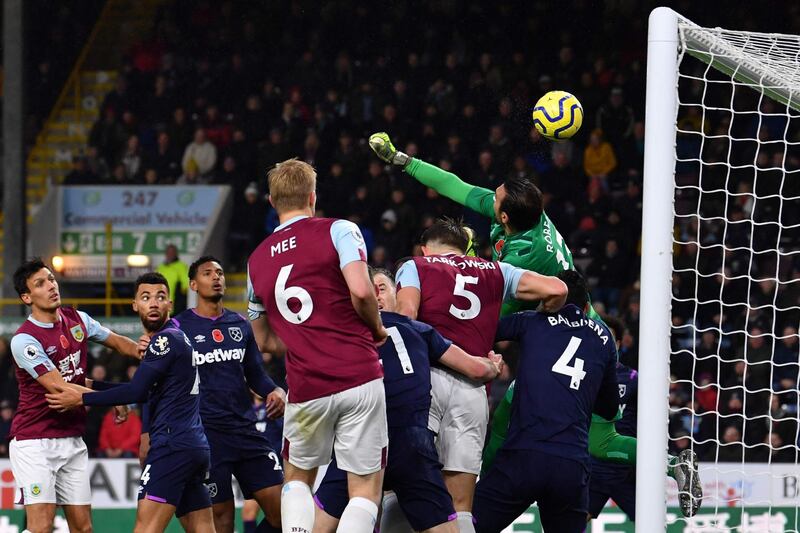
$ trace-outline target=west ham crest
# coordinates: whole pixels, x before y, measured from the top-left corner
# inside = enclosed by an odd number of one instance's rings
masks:
[[[236,342],[240,342],[243,338],[243,334],[240,328],[238,327],[230,327],[228,328],[229,336]]]

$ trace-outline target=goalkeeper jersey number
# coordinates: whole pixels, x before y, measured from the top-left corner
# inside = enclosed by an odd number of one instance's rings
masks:
[[[490,234],[492,246],[493,259],[544,275],[556,276],[560,271],[574,269],[572,254],[563,238],[547,215],[543,212],[537,225],[529,230],[506,236],[502,226],[495,221],[492,222]],[[476,186],[467,196],[465,206],[471,209],[494,219],[494,192]],[[537,306],[527,302],[509,300],[504,303],[501,314],[505,316],[511,313],[526,309],[533,309]]]

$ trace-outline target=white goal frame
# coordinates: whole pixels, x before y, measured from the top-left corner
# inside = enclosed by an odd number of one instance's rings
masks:
[[[652,533],[666,530],[666,476],[668,435],[671,314],[675,183],[679,67],[682,53],[681,40],[691,45],[687,52],[743,85],[747,85],[780,103],[800,112],[800,80],[790,64],[798,58],[778,55],[766,58],[741,51],[737,46],[738,32],[706,29],[696,25],[669,8],[660,7],[652,11],[649,19],[646,98],[641,283],[639,403],[636,485],[636,533]],[[750,34],[756,39],[781,41],[785,35]]]

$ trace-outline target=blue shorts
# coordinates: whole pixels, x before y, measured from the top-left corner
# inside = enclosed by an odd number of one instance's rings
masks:
[[[496,533],[506,528],[535,501],[538,505],[544,533],[581,533],[585,530],[587,518],[589,471],[588,466],[579,461],[568,459],[534,450],[510,450],[501,448],[492,467],[477,485],[473,506],[473,515],[476,521],[475,527],[476,533]]]
[[[191,512],[210,507],[211,501],[208,490],[204,483],[210,466],[209,450],[205,448],[195,448],[175,450],[160,447],[149,451],[140,479],[138,499],[145,499],[176,506],[176,516],[180,517]]]
[[[413,529],[417,531],[428,529],[456,518],[452,500],[445,486],[434,442],[434,434],[425,427],[407,427],[403,428],[390,428],[388,456],[383,489],[395,491],[400,506]],[[340,518],[349,500],[346,473],[337,467],[334,459],[315,495],[316,504],[328,514],[336,518]]]
[[[250,433],[224,434],[206,428],[206,433],[211,449],[211,466],[207,483],[209,493],[214,504],[225,502],[234,499],[231,481],[231,475],[236,477],[245,499],[250,499],[256,491],[283,483],[283,470],[279,455],[271,448],[265,436],[254,431]]]
[[[618,465],[593,459],[591,465],[591,475],[589,493],[589,513],[596,518],[602,511],[607,501],[610,497],[628,517],[633,523],[635,519],[635,506],[636,478],[635,467],[627,465]]]

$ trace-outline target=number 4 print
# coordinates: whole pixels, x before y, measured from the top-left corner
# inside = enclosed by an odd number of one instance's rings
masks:
[[[562,354],[552,367],[551,371],[571,377],[570,388],[578,391],[581,381],[587,376],[584,370],[584,360],[580,358],[575,358],[575,364],[572,366],[569,364],[573,357],[576,353],[581,343],[581,339],[573,336],[568,345]]]
[[[147,484],[150,478],[150,474],[149,473],[151,466],[150,464],[147,464],[141,474],[140,478],[143,486]]]

